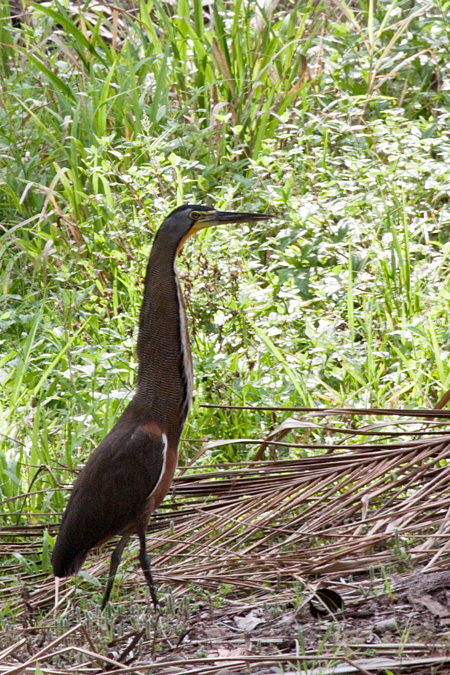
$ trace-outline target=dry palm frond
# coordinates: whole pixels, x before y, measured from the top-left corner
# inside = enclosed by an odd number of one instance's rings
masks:
[[[261,447],[284,445],[301,448],[309,456],[280,460],[202,466],[201,471],[184,467],[175,481],[172,497],[151,523],[147,546],[153,557],[155,581],[179,585],[179,593],[191,583],[207,589],[215,589],[226,582],[239,589],[267,592],[267,586],[304,579],[309,575],[343,576],[366,571],[373,567],[408,561],[425,565],[427,571],[436,570],[447,563],[450,551],[450,433],[435,434],[432,422],[421,422],[417,416],[423,411],[406,411],[412,420],[364,421],[361,427],[347,426],[349,411],[322,410],[313,414],[325,417],[325,424],[311,421],[312,412],[299,419],[290,418],[272,432]],[[39,547],[43,524],[28,527],[14,526],[0,528],[0,536],[5,542],[2,553],[11,555],[19,544],[23,556]],[[32,606],[45,605],[53,595],[51,580],[41,584],[31,597]],[[321,442],[289,442],[287,435],[302,432],[315,433]],[[106,572],[105,556],[89,568],[90,575],[98,576]],[[332,426],[326,421],[333,412],[342,418]],[[11,583],[4,583],[4,591],[10,601]],[[243,439],[245,443],[261,444],[259,439]],[[228,443],[244,442],[240,439],[228,439]],[[322,441],[333,436],[333,444]],[[420,437],[423,433],[434,433],[427,438]]]
[[[268,446],[280,443],[290,433],[317,431],[340,439],[340,443],[284,443],[292,447],[302,447],[308,452],[326,449],[326,454],[286,460],[204,468],[210,474],[185,472],[175,482],[175,497],[185,496],[189,501],[154,520],[154,531],[170,519],[175,525],[175,533],[155,558],[155,570],[161,570],[164,579],[214,588],[226,581],[241,587],[264,588],[268,582],[279,584],[313,574],[340,575],[354,573],[408,558],[413,562],[428,561],[427,569],[439,568],[450,548],[450,523],[447,519],[450,507],[450,467],[446,465],[450,454],[450,436],[447,431],[422,440],[407,437],[430,432],[432,422],[422,423],[417,418],[422,411],[406,411],[411,420],[378,422],[358,427],[332,426],[311,421],[312,415],[328,418],[332,413],[348,419],[349,411],[310,410],[302,419],[288,418],[272,432],[260,447],[258,453],[261,457]],[[155,536],[150,545],[156,551],[161,545],[161,538]],[[384,443],[373,443],[373,437],[384,433]],[[350,439],[365,436],[369,441],[355,443]],[[382,411],[393,416],[399,411]],[[376,412],[364,410],[365,416]]]

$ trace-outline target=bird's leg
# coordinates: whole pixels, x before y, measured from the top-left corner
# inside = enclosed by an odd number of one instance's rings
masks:
[[[150,559],[146,550],[146,546],[145,533],[139,533],[140,548],[139,557],[140,563],[145,576],[146,581],[149,588],[153,604],[156,610],[159,606],[159,603],[151,573]]]
[[[122,557],[123,552],[129,541],[131,536],[130,534],[123,535],[118,544],[114,550],[111,557],[110,565],[109,574],[101,607],[101,611],[103,611],[109,599],[111,591],[113,586],[116,573]]]

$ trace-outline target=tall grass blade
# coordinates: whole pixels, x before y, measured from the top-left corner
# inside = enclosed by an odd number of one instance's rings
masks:
[[[31,355],[37,331],[43,316],[42,311],[37,313],[37,314],[31,326],[31,328],[26,339],[22,350],[21,351],[20,361],[16,367],[15,376],[11,393],[11,403],[15,406],[20,396],[20,391],[26,370],[28,369]]]

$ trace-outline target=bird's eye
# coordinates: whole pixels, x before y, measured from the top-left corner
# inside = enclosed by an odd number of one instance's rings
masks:
[[[201,215],[200,212],[194,211],[190,213],[192,220],[197,220],[199,219]]]

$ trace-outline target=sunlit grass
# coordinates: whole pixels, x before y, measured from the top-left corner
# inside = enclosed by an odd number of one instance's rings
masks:
[[[77,468],[110,428],[133,391],[136,367],[134,349],[143,275],[152,237],[164,215],[181,202],[211,203],[225,209],[268,210],[277,216],[270,224],[206,232],[188,245],[180,263],[190,318],[196,377],[196,401],[185,432],[186,438],[259,437],[276,423],[271,412],[221,411],[201,408],[202,402],[246,405],[433,406],[449,385],[449,187],[448,46],[447,18],[439,4],[379,3],[341,11],[308,2],[279,8],[273,17],[249,3],[215,3],[211,15],[199,3],[141,4],[139,14],[120,13],[118,29],[107,17],[95,22],[86,5],[81,16],[56,2],[51,7],[28,4],[31,23],[13,29],[7,20],[1,22],[2,76],[0,199],[2,230],[0,237],[0,377],[3,393],[0,404],[0,494],[3,500],[25,491],[53,488],[72,479],[63,467]],[[59,512],[65,500],[57,489],[30,497],[26,509]],[[206,461],[250,459],[254,451],[238,445],[211,450]],[[184,443],[182,461],[194,455],[199,443]],[[20,512],[17,502],[6,502],[4,512]]]

